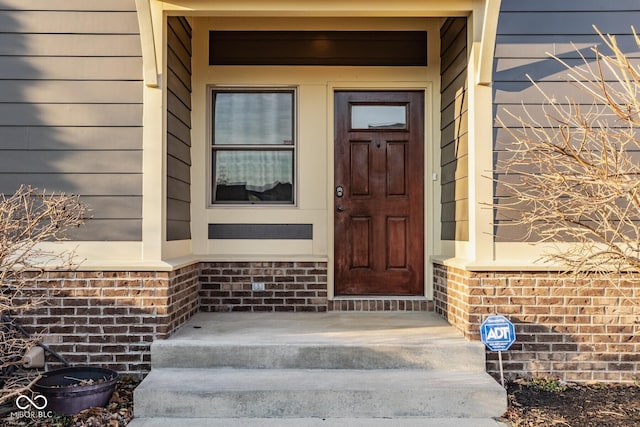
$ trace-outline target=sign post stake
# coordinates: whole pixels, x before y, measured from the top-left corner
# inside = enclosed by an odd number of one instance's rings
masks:
[[[502,352],[500,351],[498,351],[499,366],[500,372],[501,384],[504,389],[505,384],[504,383],[503,364],[502,359],[502,355],[501,357]]]
[[[504,377],[502,357],[502,351],[506,351],[514,343],[516,338],[514,325],[506,318],[501,315],[494,315],[488,317],[481,325],[480,330],[481,340],[489,350],[498,352],[498,357],[501,383],[504,389]]]

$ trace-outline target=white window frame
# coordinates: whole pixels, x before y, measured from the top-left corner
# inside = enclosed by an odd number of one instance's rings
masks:
[[[291,85],[281,86],[261,85],[257,86],[239,85],[207,85],[207,92],[207,129],[207,183],[207,208],[232,207],[252,207],[256,208],[275,207],[297,207],[298,167],[298,126],[299,94],[298,87]],[[245,145],[218,145],[220,150],[229,149],[239,149],[261,151],[292,151],[292,201],[257,201],[214,201],[215,173],[215,155],[216,146],[214,139],[214,105],[215,99],[214,94],[220,92],[243,92],[252,93],[267,92],[283,92],[292,93],[292,118],[293,128],[292,135],[293,139],[292,144],[274,145],[276,144],[254,145],[249,146]]]

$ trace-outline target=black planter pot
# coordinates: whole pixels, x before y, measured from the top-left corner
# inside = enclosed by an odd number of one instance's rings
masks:
[[[45,411],[53,411],[62,415],[73,415],[87,408],[94,407],[106,407],[115,388],[118,376],[117,372],[109,369],[93,367],[70,367],[47,372],[33,385],[33,391],[46,397],[48,402]],[[94,380],[95,384],[85,385],[79,385],[79,380]]]

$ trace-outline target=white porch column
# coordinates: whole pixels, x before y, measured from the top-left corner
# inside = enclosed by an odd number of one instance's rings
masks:
[[[164,18],[162,14],[162,4],[155,0],[136,0],[143,57],[143,69],[145,85],[143,91],[143,168],[142,185],[143,189],[142,226],[143,251],[142,255],[143,261],[158,261],[162,259],[162,245],[166,235],[165,222],[165,203],[166,183],[164,147],[165,143],[164,120],[164,95],[162,87],[163,39]]]

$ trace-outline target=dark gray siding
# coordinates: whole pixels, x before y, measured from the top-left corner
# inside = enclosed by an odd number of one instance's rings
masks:
[[[167,104],[167,240],[183,240],[191,238],[190,223],[190,211],[191,121],[191,28],[187,20],[183,17],[168,17],[168,68],[167,83],[168,87]]]
[[[635,57],[640,56],[633,40],[631,26],[640,23],[640,3],[636,0],[619,0],[608,2],[596,0],[540,0],[536,1],[502,0],[498,26],[496,44],[493,81],[494,112],[510,126],[518,126],[514,120],[510,120],[504,111],[508,110],[518,115],[524,115],[524,107],[537,120],[544,122],[542,107],[543,97],[531,84],[527,75],[539,83],[543,90],[557,99],[574,98],[578,103],[591,104],[591,99],[566,81],[568,72],[562,64],[549,57],[548,53],[558,56],[573,66],[583,64],[581,55],[590,61],[595,56],[591,49],[596,44],[602,49],[606,49],[594,30],[593,24],[604,33],[616,34],[621,47]],[[499,160],[507,159],[509,154],[505,151],[511,140],[507,132],[496,125],[494,132],[494,155],[496,171],[495,177],[498,181],[494,187],[495,201],[498,207],[495,212],[495,235],[497,241],[513,241],[522,239],[525,231],[509,225],[511,222],[500,207],[510,201],[509,195],[499,183],[513,178],[505,175]]]
[[[117,240],[136,241],[141,239],[142,187],[142,64],[138,25],[134,0],[112,0],[103,2],[80,0],[0,0],[0,193],[11,193],[21,184],[29,184],[51,191],[62,191],[77,194],[90,206],[92,219],[71,237],[78,240]]]
[[[441,208],[441,239],[446,240],[466,241],[469,237],[468,200],[468,112],[467,89],[467,18],[448,18],[440,29],[441,45]]]

